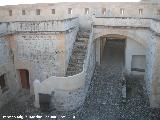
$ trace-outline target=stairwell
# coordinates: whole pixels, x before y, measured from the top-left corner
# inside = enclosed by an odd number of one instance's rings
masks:
[[[77,34],[77,38],[75,42],[74,43],[73,47],[72,54],[69,61],[68,66],[66,73],[66,76],[71,76],[79,73],[83,70],[83,66],[86,53],[87,49],[88,41],[89,37],[89,33],[87,32],[78,32]]]

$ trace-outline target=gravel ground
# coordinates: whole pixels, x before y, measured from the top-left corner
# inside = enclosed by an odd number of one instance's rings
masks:
[[[29,116],[30,117],[37,115],[42,116],[41,120],[50,120],[51,118],[56,116],[55,120],[112,120],[160,120],[160,109],[153,109],[149,107],[149,102],[146,94],[143,77],[139,76],[130,76],[126,78],[127,82],[127,94],[126,103],[122,103],[122,95],[121,74],[123,62],[123,58],[122,55],[124,51],[121,47],[116,49],[111,46],[104,49],[108,51],[102,62],[101,66],[96,66],[94,74],[85,103],[82,107],[76,110],[67,112],[59,112],[55,110],[51,110],[51,111],[47,113],[42,113],[39,109],[34,108],[33,103],[33,96],[30,96],[28,91],[24,90],[17,94],[17,95],[13,100],[3,107],[1,108],[0,113],[0,120],[1,120],[3,115],[16,115],[14,116],[22,115],[25,120],[30,120]],[[15,120],[17,119],[12,117],[10,118],[4,118],[10,120]],[[109,54],[110,53],[111,50],[113,54]],[[38,119],[34,118],[32,119]]]

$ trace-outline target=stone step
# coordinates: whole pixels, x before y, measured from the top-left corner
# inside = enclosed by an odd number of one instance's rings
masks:
[[[75,52],[71,55],[76,56],[86,57],[85,56],[85,54],[86,52],[81,53]]]
[[[83,66],[86,54],[88,43],[88,37],[89,37],[88,33],[86,33],[78,32],[76,41],[75,42],[73,46],[72,54],[69,61],[68,66],[66,73],[66,76],[74,75],[79,73],[83,70]]]
[[[85,48],[83,49],[74,48],[73,52],[83,52],[84,53],[86,49]]]
[[[75,63],[70,63],[69,62],[68,67],[71,66],[75,66],[75,65]],[[77,65],[76,66],[81,67],[79,66],[83,66],[83,63],[80,63]]]
[[[75,41],[82,42],[87,42],[88,40],[88,38],[79,38]]]
[[[75,46],[74,45],[73,50],[74,48],[79,50],[80,49],[86,49],[88,47],[86,46]]]
[[[85,58],[85,56],[72,56],[71,55],[72,59],[84,60]]]
[[[75,41],[74,46],[74,47],[85,46],[87,46],[87,44],[83,43],[76,43]]]
[[[89,32],[78,32],[78,34],[77,34],[80,39],[81,37],[84,38],[89,38]]]
[[[74,70],[78,71],[76,70],[82,70],[84,68],[82,67],[78,67],[76,66],[72,67],[70,66],[66,69],[69,71],[76,71]]]
[[[77,41],[79,40],[75,41],[74,45],[86,45],[87,43],[87,41]]]

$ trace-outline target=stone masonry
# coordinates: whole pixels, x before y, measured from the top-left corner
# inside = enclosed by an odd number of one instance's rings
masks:
[[[113,114],[107,118],[115,119],[120,117],[113,118],[115,113],[121,94],[116,94],[122,91],[120,80],[124,71],[129,77],[126,79],[130,87],[125,91],[132,89],[131,83],[134,83],[138,91],[134,90],[140,95],[140,101],[148,103],[139,106],[145,110],[151,111],[147,106],[158,108],[160,107],[160,44],[160,0],[142,0],[141,2],[133,3],[114,3],[110,2],[102,3],[66,3],[44,4],[22,5],[0,6],[0,107],[3,107],[3,111],[5,111],[4,106],[17,94],[17,96],[24,93],[18,93],[25,88],[22,86],[28,85],[28,91],[25,95],[34,96],[32,103],[36,108],[40,108],[40,104],[39,94],[46,94],[50,96],[51,108],[57,109],[59,111],[70,111],[81,107],[90,93],[89,88],[93,81],[96,80],[95,85],[94,92],[101,92],[94,95],[107,99],[109,103],[101,102],[104,104],[114,104],[113,106],[109,106],[108,109]],[[118,55],[114,55],[114,49],[108,51],[105,47],[108,40],[117,40],[115,43],[121,48],[121,44],[117,41],[124,39],[123,69],[121,69],[121,62],[122,54],[117,51]],[[135,83],[136,80],[138,83],[140,78],[134,77],[141,74],[145,79],[144,86],[143,95],[139,94],[141,85]],[[137,105],[137,96],[133,93],[135,100],[131,97],[131,101]],[[98,98],[92,97],[95,99],[89,99],[89,101],[97,103],[99,102]],[[128,111],[132,105],[130,106],[124,110]],[[107,85],[105,86],[101,86],[101,82]],[[131,114],[137,113],[134,109]],[[93,110],[96,105],[91,106]],[[117,107],[117,111],[122,111]],[[105,63],[102,59],[106,58]],[[119,62],[115,63],[117,59]],[[110,91],[105,95],[104,93]],[[140,117],[134,117],[140,119]],[[97,77],[95,74],[98,73]],[[95,119],[97,118],[93,115]]]
[[[87,44],[89,37],[88,33],[82,33],[78,32],[77,38],[74,44],[71,57],[69,63],[68,62],[68,67],[66,72],[66,76],[69,76],[74,75],[80,73],[83,69],[84,60],[86,56]]]

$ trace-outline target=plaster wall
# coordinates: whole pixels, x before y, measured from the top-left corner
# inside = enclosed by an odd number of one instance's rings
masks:
[[[78,16],[80,20],[80,28],[84,30],[87,30],[91,28],[92,16],[94,14],[98,17],[125,17],[144,18],[151,18],[151,17],[155,18],[160,19],[160,17],[157,13],[157,11],[160,5],[157,3],[158,4],[144,3],[139,2],[137,3],[111,3],[107,2],[109,3],[78,3],[80,4],[74,3],[67,3],[47,4],[43,4],[23,5],[3,6],[0,7],[0,20],[1,22],[14,21],[37,21],[62,19]],[[68,8],[72,8],[72,14],[68,14]],[[40,15],[36,15],[36,9],[40,9]],[[107,8],[105,14],[101,12],[103,8]],[[121,14],[119,10],[123,8],[124,10],[124,14]],[[139,15],[139,9],[143,9],[143,13]],[[9,16],[9,10],[12,10],[12,16]],[[87,14],[84,12],[87,7],[89,10]],[[22,15],[22,10],[25,10],[26,15]],[[52,9],[55,9],[55,14],[52,14]]]
[[[72,76],[64,77],[57,77],[53,76],[49,78],[44,81],[40,82],[39,80],[35,80],[34,83],[35,102],[35,106],[38,107],[39,107],[39,98],[38,93],[50,94],[52,97],[52,107],[56,108],[58,110],[72,110],[82,105],[83,104],[87,94],[91,79],[94,72],[95,62],[95,43],[92,41],[93,37],[93,33],[91,33],[87,50],[87,56],[84,63],[83,67],[83,71],[80,73]]]
[[[33,81],[36,79],[40,79],[38,80],[42,81],[52,76],[64,76],[65,74],[66,63],[65,59],[66,59],[65,39],[66,35],[62,33],[61,34],[47,33],[43,33],[24,33],[16,34],[13,41],[12,42],[12,47],[14,55],[15,67],[15,69],[27,69],[29,72],[29,80],[31,88],[32,93],[33,91]]]
[[[160,53],[159,55],[160,51],[159,47],[160,45],[160,41],[159,43],[160,37],[158,36],[154,36],[156,35],[152,34],[149,39],[151,40],[150,45],[147,49],[147,65],[146,78],[147,92],[149,96],[151,105],[153,107],[160,107],[160,83],[159,85],[160,81],[159,77],[160,71]]]
[[[11,53],[9,45],[9,41],[5,40],[2,38],[0,38],[0,76],[5,74],[6,79],[5,81],[6,85],[6,89],[3,93],[0,87],[0,107],[2,107],[2,105],[6,104],[13,96],[14,98],[14,96],[20,88],[18,80],[18,76],[16,71],[14,67],[13,61],[13,57]]]
[[[136,41],[129,38],[127,38],[126,42],[125,57],[125,71],[129,74],[140,74],[140,72],[135,72],[131,71],[132,57],[134,55],[145,55],[146,57],[146,48],[144,47],[140,44],[136,42]],[[146,62],[147,61],[140,61],[142,62],[138,65],[142,65],[140,66],[138,67],[142,69],[143,69],[143,67]],[[143,72],[142,74],[144,74]]]
[[[63,110],[70,110],[82,104],[85,98],[85,91],[94,71],[95,62],[95,52],[98,44],[98,52],[96,52],[96,56],[99,56],[99,63],[100,61],[101,42],[95,44],[94,40],[109,34],[117,34],[128,37],[127,40],[132,38],[142,46],[147,48],[146,59],[146,77],[148,96],[149,94],[152,106],[159,106],[160,97],[159,86],[159,75],[160,71],[159,66],[159,41],[158,43],[159,37],[155,37],[154,33],[160,33],[159,29],[160,25],[159,22],[160,16],[156,13],[160,6],[159,4],[143,3],[71,3],[60,3],[56,4],[40,4],[28,5],[6,6],[0,7],[0,22],[9,22],[6,24],[0,24],[0,34],[10,30],[9,32],[14,33],[13,38],[10,39],[10,47],[14,54],[13,60],[16,69],[25,69],[29,70],[30,78],[30,84],[32,85],[33,79],[40,79],[34,87],[35,96],[40,92],[51,94],[52,96],[53,103],[56,103],[56,108]],[[65,19],[74,17],[78,15],[80,20],[79,22],[81,30],[86,30],[91,29],[91,23],[94,22],[95,27],[90,40],[93,40],[93,42],[90,41],[87,56],[84,67],[83,72],[77,75],[69,77],[61,77],[64,76],[67,65],[72,49],[76,34],[77,28],[77,21],[67,20]],[[12,72],[9,76],[16,76],[16,72],[13,73],[12,64],[8,64],[1,68],[2,73],[9,71],[9,67]],[[72,8],[72,14],[68,14],[68,8]],[[102,8],[106,8],[106,14],[102,14]],[[36,9],[40,9],[40,15],[36,15]],[[2,55],[3,61],[7,61],[8,58]],[[124,9],[124,14],[120,14],[120,9]],[[139,9],[143,9],[143,14],[139,14]],[[12,10],[12,16],[9,16],[9,10]],[[26,15],[22,15],[22,10],[26,11]],[[85,8],[90,9],[86,15]],[[135,43],[128,43],[132,45],[138,47]],[[55,9],[55,14],[52,14],[52,9]],[[132,52],[126,54],[131,57]],[[149,19],[151,18],[156,18],[157,20]],[[131,47],[127,49],[131,52]],[[92,16],[94,13],[97,18]],[[56,78],[54,75],[61,76]],[[138,49],[140,51],[134,52],[138,53],[142,50]],[[31,85],[31,91],[34,88]],[[36,96],[36,100],[38,101],[38,96]],[[52,92],[56,93],[52,95]],[[14,87],[19,88],[14,85]],[[13,82],[15,82],[18,78]]]

